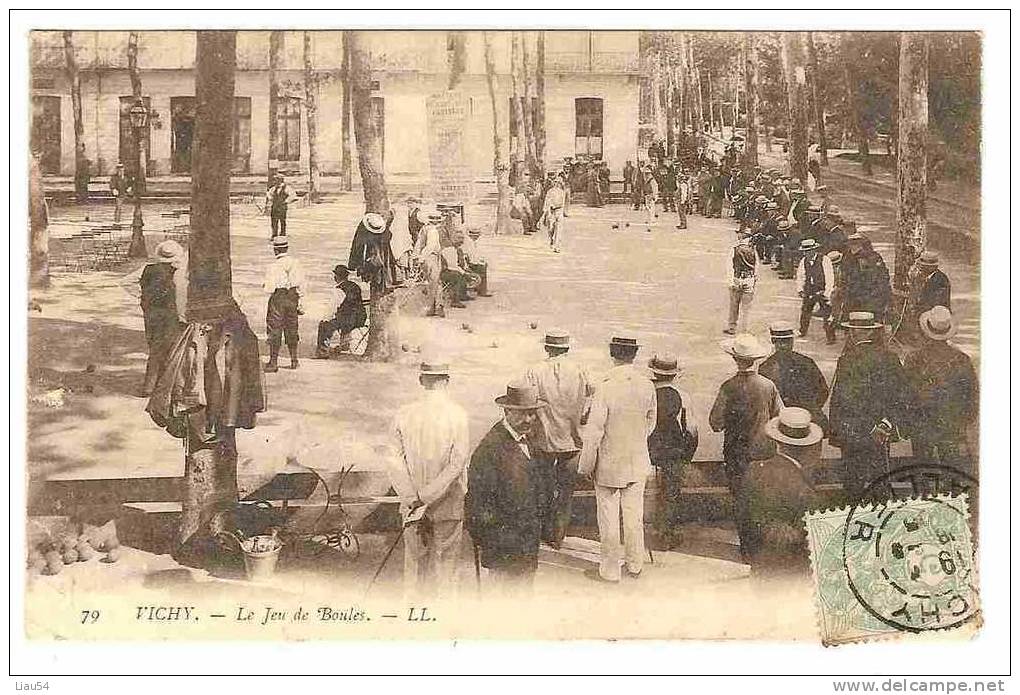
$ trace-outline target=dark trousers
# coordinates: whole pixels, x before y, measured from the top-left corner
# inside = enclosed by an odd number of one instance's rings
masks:
[[[799,330],[802,335],[806,334],[810,326],[811,319],[816,305],[820,307],[823,321],[827,320],[831,312],[831,308],[828,301],[826,301],[823,294],[819,293],[813,293],[805,296],[802,301],[799,324]]]
[[[663,191],[662,197],[663,211],[676,211],[676,191]]]
[[[279,288],[273,292],[268,301],[266,322],[271,361],[274,360],[284,339],[291,352],[295,352],[299,341],[298,312],[299,296],[296,289],[292,288],[285,289]]]
[[[469,269],[480,277],[480,283],[477,292],[479,296],[486,296],[489,294],[487,284],[487,263],[469,263]]]
[[[526,555],[503,558],[498,562],[489,567],[489,579],[499,593],[528,593],[532,591],[535,575],[537,571],[538,561],[537,555]]]
[[[286,210],[279,211],[271,211],[271,236],[274,237],[283,235],[284,237],[287,233],[287,214]]]
[[[538,473],[538,503],[542,526],[542,540],[553,543],[560,543],[564,538],[571,519],[572,496],[577,483],[577,468],[579,452],[535,452],[536,469]]]
[[[734,459],[727,459],[725,463],[725,471],[729,488],[733,499],[735,521],[740,544],[741,557],[748,562],[757,554],[760,548],[760,532],[758,526],[752,521],[750,513],[750,491],[747,476],[749,461]]]
[[[792,279],[795,275],[796,269],[803,255],[798,249],[784,248],[782,252],[780,264],[780,277],[784,279]]]
[[[440,275],[440,280],[443,285],[449,288],[453,303],[459,303],[467,298],[466,282],[466,278],[464,274],[447,270],[443,270]]]
[[[334,318],[320,322],[318,327],[316,348],[326,348],[327,343],[334,333],[340,331],[345,346],[351,330],[350,325],[343,322],[335,316]]]
[[[872,484],[889,471],[889,455],[888,444],[877,442],[870,437],[843,441],[842,451],[843,479],[844,493],[853,502],[864,499],[867,490],[867,501],[882,502],[892,498],[892,488],[888,482],[877,486]]]
[[[184,326],[175,316],[162,322],[147,322],[146,329],[148,348],[148,357],[143,388],[144,394],[150,394],[154,388],[165,367],[171,351]]]
[[[680,528],[682,508],[680,502],[681,491],[687,463],[680,461],[674,461],[656,467],[657,493],[656,527],[660,539],[664,541],[668,549],[678,538]]]

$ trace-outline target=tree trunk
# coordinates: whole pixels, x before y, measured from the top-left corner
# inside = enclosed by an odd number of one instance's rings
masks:
[[[229,200],[236,56],[236,33],[232,31],[198,31],[196,40],[195,87],[196,102],[192,178],[192,228],[188,269],[189,286],[187,312],[188,321],[214,324],[236,311],[232,295],[230,256],[230,223]],[[233,428],[219,427],[214,442],[203,441],[190,434],[186,451],[181,523],[177,539],[182,544],[202,535],[214,513],[237,502],[236,449]]]
[[[666,149],[667,157],[676,157],[676,113],[675,111],[673,73],[671,68],[669,56],[666,52],[662,54],[663,71],[665,75],[665,99],[664,99],[666,122]]]
[[[374,117],[371,100],[372,95],[370,54],[368,49],[366,32],[352,31],[350,35],[350,58],[353,125],[365,202],[366,212],[385,214],[390,210],[383,169],[382,137]]]
[[[528,46],[527,37],[524,32],[516,32],[521,45],[521,71],[523,78],[523,98],[522,98],[527,169],[533,179],[540,179],[542,173],[538,170],[533,110],[533,85],[531,77],[531,69],[530,52]]]
[[[536,82],[536,122],[535,126],[536,156],[539,168],[544,174],[546,167],[545,157],[546,137],[545,98],[545,32],[540,29],[537,33]]]
[[[49,285],[48,247],[48,214],[43,187],[41,171],[37,159],[30,155],[29,160],[29,249],[30,253],[29,262],[29,279],[30,287],[45,287]]]
[[[303,53],[306,121],[308,141],[309,163],[308,195],[311,202],[315,202],[319,199],[320,189],[319,185],[320,177],[318,158],[317,136],[318,86],[313,67],[313,55],[311,32],[303,31]]]
[[[497,204],[494,234],[499,235],[508,233],[510,226],[511,193],[509,183],[509,170],[507,146],[504,136],[506,131],[500,117],[501,112],[495,65],[492,53],[492,40],[490,31],[483,34],[486,75],[488,89],[493,115],[493,163],[497,189]]]
[[[342,58],[342,86],[341,109],[341,188],[345,191],[352,191],[352,177],[351,136],[351,89],[349,39],[350,31],[344,31],[343,35]]]
[[[270,31],[269,60],[269,121],[268,125],[269,145],[269,155],[267,183],[272,186],[272,179],[279,167],[279,134],[278,130],[280,97],[279,70],[282,59],[284,40],[284,31]]]
[[[744,162],[745,169],[749,170],[758,166],[758,118],[759,96],[759,73],[757,53],[756,38],[752,32],[744,32],[743,53],[746,116],[745,121],[745,139]]]
[[[867,177],[872,175],[869,146],[869,129],[863,113],[859,107],[857,96],[858,92],[858,86],[853,66],[855,60],[860,59],[851,48],[850,43],[851,37],[850,33],[844,33],[841,38],[841,46],[847,84],[848,109],[857,144],[863,172]]]
[[[134,169],[132,181],[132,194],[135,206],[132,233],[128,254],[129,258],[146,258],[148,254],[144,238],[140,204],[140,197],[146,188],[146,173],[147,155],[143,138],[143,129],[132,127]],[[129,32],[127,48],[127,59],[129,75],[132,88],[133,105],[143,103],[141,79],[137,61],[138,43],[138,32]]]
[[[699,137],[703,137],[705,130],[705,124],[704,101],[702,90],[702,84],[700,70],[699,68],[694,68],[694,80],[696,115],[696,121]]]
[[[852,77],[850,64],[847,59],[847,52],[844,45],[842,64],[843,68],[844,88],[845,92],[844,97],[844,106],[842,115],[841,142],[842,149],[849,149],[854,139],[854,134],[856,129],[854,125],[856,117],[854,106],[854,87]],[[841,39],[844,43],[846,39]]]
[[[71,92],[75,151],[74,187],[76,198],[80,203],[88,199],[89,165],[86,155],[82,109],[81,82],[74,51],[71,31],[63,31],[63,40],[66,72]]]
[[[928,65],[929,43],[927,36],[921,32],[902,32],[900,36],[899,81],[898,93],[899,111],[897,161],[897,184],[898,194],[897,217],[897,241],[894,270],[894,288],[905,292],[908,284],[908,274],[918,254],[925,248],[927,240],[926,219],[927,165],[926,149],[928,130]]]
[[[510,32],[511,48],[511,62],[510,66],[511,84],[511,117],[513,124],[512,132],[516,133],[516,140],[512,142],[511,163],[514,183],[519,183],[525,150],[525,123],[521,92],[521,83],[519,66],[520,60],[520,48],[516,32]]]
[[[807,185],[807,150],[808,146],[806,106],[806,80],[802,38],[799,32],[784,32],[782,38],[782,60],[786,77],[788,104],[788,121],[789,163],[791,175]]]
[[[825,127],[824,106],[820,100],[819,80],[820,78],[816,46],[814,40],[813,33],[807,32],[805,36],[809,69],[811,94],[814,111],[813,115],[818,136],[820,166],[828,166],[827,141]]]

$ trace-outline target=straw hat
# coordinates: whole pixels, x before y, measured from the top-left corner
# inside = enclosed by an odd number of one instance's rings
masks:
[[[938,305],[921,314],[919,318],[919,325],[923,334],[932,339],[941,341],[947,340],[955,335],[958,329],[957,323],[950,310],[943,306]]]
[[[812,238],[808,238],[801,241],[799,249],[801,251],[808,251],[816,249],[820,247],[820,245],[816,240]]]
[[[638,343],[637,338],[614,336],[610,342],[610,347],[630,347],[636,349],[640,347],[640,343]]]
[[[283,235],[278,235],[272,238],[271,245],[274,251],[281,250],[287,250],[289,245],[287,236]]]
[[[852,329],[862,329],[873,330],[883,328],[883,324],[876,321],[874,314],[871,312],[859,311],[848,313],[848,320],[842,323],[842,327]]]
[[[680,368],[677,356],[671,353],[656,353],[651,359],[648,364],[650,370],[654,375],[669,376],[675,376],[680,373]]]
[[[768,355],[770,350],[762,344],[754,335],[745,333],[720,342],[720,347],[727,353],[736,358],[751,360],[759,359]]]
[[[171,263],[177,260],[183,256],[185,252],[183,247],[177,242],[171,239],[162,242],[155,248],[155,258],[156,262]]]
[[[538,397],[538,391],[536,387],[523,383],[512,383],[507,385],[505,394],[494,399],[497,404],[504,409],[515,410],[535,410],[545,406],[546,402]]]
[[[797,407],[783,407],[778,415],[765,424],[765,431],[768,436],[779,443],[796,446],[811,446],[821,441],[823,434],[821,427],[812,421],[810,412],[805,409]]]
[[[375,234],[379,234],[383,232],[385,227],[385,221],[382,215],[375,213],[367,213],[362,217],[362,222],[368,231]]]
[[[923,265],[933,267],[937,267],[940,261],[938,253],[934,251],[926,250],[919,255],[916,262],[920,265]]]
[[[771,340],[786,339],[790,339],[794,338],[794,326],[791,322],[785,321],[776,321],[769,326],[770,336]]]

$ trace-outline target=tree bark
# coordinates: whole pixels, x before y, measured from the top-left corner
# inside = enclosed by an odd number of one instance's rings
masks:
[[[358,155],[366,212],[374,212],[385,215],[390,210],[383,169],[382,136],[373,117],[370,55],[368,46],[366,32],[352,31],[350,35],[350,52],[352,111],[355,139]]]
[[[535,135],[536,147],[536,157],[539,169],[544,174],[546,167],[545,157],[546,137],[545,98],[545,33],[542,29],[537,34],[536,79],[536,131]]]
[[[845,79],[847,83],[848,109],[857,144],[863,172],[867,177],[872,175],[869,146],[869,129],[863,113],[859,107],[857,96],[858,92],[858,86],[853,66],[855,60],[859,58],[851,48],[850,41],[852,36],[848,33],[844,33],[841,38],[841,47],[843,55]]]
[[[458,87],[461,81],[466,68],[466,33],[459,31],[448,31],[447,36],[453,45],[453,50],[448,52],[448,56],[449,64],[448,68],[449,76],[447,89],[452,91]]]
[[[509,183],[509,168],[507,146],[504,136],[506,131],[500,117],[501,112],[494,58],[492,54],[492,40],[490,32],[483,32],[485,66],[487,83],[493,115],[493,162],[497,191],[497,204],[494,234],[501,235],[509,232],[510,226],[511,193]]]
[[[672,158],[676,156],[676,117],[674,97],[675,90],[674,89],[673,74],[668,53],[663,51],[661,59],[665,76],[665,97],[664,102],[666,114],[666,148],[667,156]]]
[[[538,168],[536,152],[536,144],[533,109],[533,85],[531,77],[531,67],[530,52],[528,46],[527,37],[524,32],[516,32],[521,45],[521,71],[523,79],[523,111],[527,169],[533,179],[539,179],[542,175]]]
[[[789,161],[791,175],[807,185],[807,147],[806,82],[802,38],[799,32],[784,32],[782,38],[782,59],[787,84]]]
[[[749,170],[758,166],[758,137],[759,77],[756,38],[752,32],[744,32],[743,54],[746,116],[745,121],[745,137],[744,162],[745,169]]]
[[[316,202],[319,198],[320,190],[320,175],[318,157],[317,129],[318,125],[317,113],[318,109],[318,86],[313,64],[312,36],[310,32],[303,31],[303,56],[306,122],[308,139],[309,167],[308,190],[307,194],[312,202]]]
[[[352,191],[351,125],[351,90],[349,36],[351,31],[343,31],[342,60],[342,87],[341,110],[341,188],[345,191]]]
[[[216,323],[237,310],[232,297],[229,230],[230,226],[229,199],[236,55],[236,33],[232,31],[198,31],[196,41],[195,85],[196,103],[192,188],[192,228],[188,269],[189,285],[187,312],[189,322]],[[237,454],[233,428],[218,427],[214,442],[203,441],[190,432],[186,451],[181,523],[177,539],[181,545],[200,538],[206,533],[210,518],[217,512],[236,503],[238,498],[236,466]]]
[[[807,52],[812,100],[814,111],[813,115],[818,136],[820,166],[828,166],[827,141],[825,126],[824,106],[820,100],[819,80],[820,78],[816,46],[812,32],[806,32],[805,37]]]
[[[65,62],[65,67],[71,92],[75,151],[74,187],[76,198],[80,203],[88,199],[89,165],[86,155],[82,109],[81,83],[73,46],[73,33],[69,31],[63,31],[63,39]]]
[[[704,100],[703,95],[700,68],[694,68],[694,79],[696,114],[696,121],[699,137],[703,137],[705,130]]]
[[[270,31],[269,58],[269,121],[268,125],[269,145],[269,155],[267,183],[272,186],[272,180],[279,166],[279,111],[280,97],[279,70],[282,59],[284,40],[284,31]]]
[[[525,159],[524,153],[526,152],[525,137],[525,123],[521,92],[521,81],[519,68],[520,58],[520,48],[516,32],[511,32],[510,36],[511,46],[511,63],[510,67],[511,83],[511,116],[513,124],[513,130],[516,134],[516,140],[512,142],[511,163],[514,182],[519,182],[521,173],[522,163]]]
[[[49,285],[48,245],[48,213],[45,198],[41,172],[38,161],[34,156],[29,156],[29,249],[30,253],[29,262],[29,281],[30,287],[45,287]]]
[[[928,66],[929,40],[923,32],[902,32],[900,37],[898,101],[899,105],[897,160],[897,184],[898,194],[897,217],[897,242],[894,269],[894,288],[905,292],[908,284],[908,275],[918,253],[925,248],[927,240],[926,215],[927,167],[926,149],[928,130]]]

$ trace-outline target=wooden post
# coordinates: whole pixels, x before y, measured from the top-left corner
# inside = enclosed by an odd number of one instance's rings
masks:
[[[820,101],[819,79],[820,79],[817,55],[817,51],[812,32],[806,32],[805,39],[807,50],[809,72],[811,83],[811,93],[814,112],[814,118],[818,135],[820,166],[828,166],[827,141],[825,129],[824,106]]]
[[[80,203],[88,199],[89,166],[85,148],[80,75],[77,64],[73,43],[73,33],[69,31],[63,31],[63,39],[65,62],[65,67],[71,94],[75,151],[74,187],[76,198]]]
[[[898,194],[897,217],[897,240],[893,284],[895,289],[905,292],[908,284],[908,275],[918,253],[924,249],[927,241],[926,213],[928,110],[928,70],[929,40],[924,32],[901,32],[900,38],[898,95],[899,109],[897,160],[897,184]]]
[[[236,33],[232,31],[198,31],[196,41],[196,110],[193,155],[192,196],[192,229],[190,240],[187,317],[189,322],[214,323],[237,310],[232,297],[230,257],[230,221],[229,200],[236,56]],[[178,533],[179,544],[184,544],[205,530],[212,514],[237,501],[236,448],[233,428],[218,427],[215,442],[202,441],[190,431],[186,452],[181,524]]]
[[[502,99],[498,89],[495,64],[492,52],[492,32],[483,32],[485,66],[487,83],[493,115],[493,167],[497,190],[497,204],[494,234],[506,234],[510,228],[511,193],[509,183],[509,169],[505,124],[500,117],[502,111],[500,107]]]
[[[319,185],[320,175],[318,159],[318,147],[317,136],[318,86],[313,64],[313,52],[311,31],[303,31],[303,57],[305,100],[305,108],[309,155],[308,188],[307,194],[312,202],[316,202],[319,197]]]

